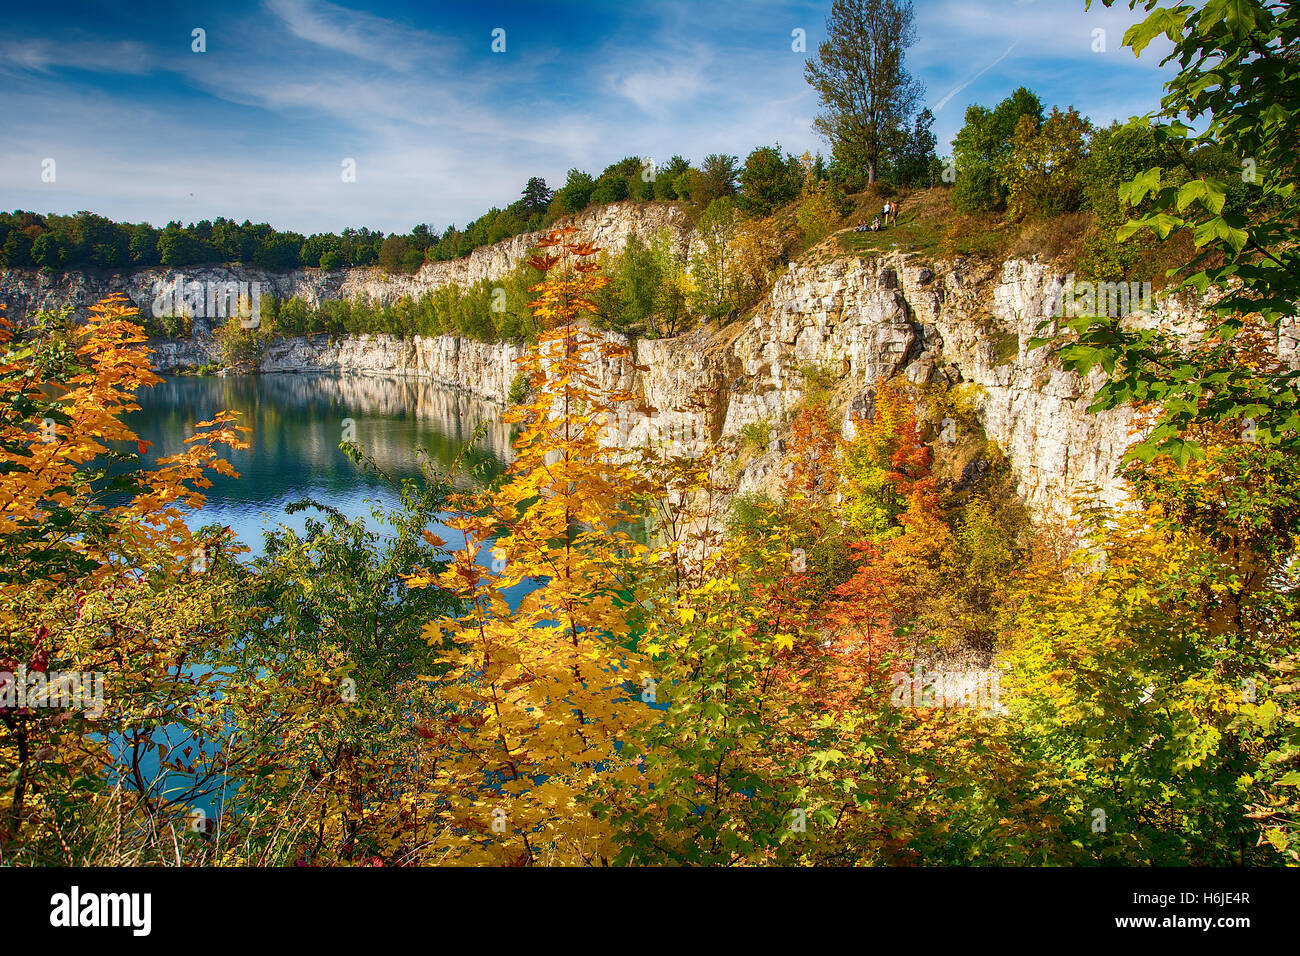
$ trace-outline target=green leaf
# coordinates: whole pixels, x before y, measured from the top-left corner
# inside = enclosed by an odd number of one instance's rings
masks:
[[[1162,171],[1160,167],[1155,167],[1138,174],[1133,180],[1120,186],[1119,197],[1130,205],[1137,205],[1149,194],[1154,194],[1160,190]]]
[[[1225,23],[1232,34],[1236,36],[1245,36],[1258,27],[1257,3],[1250,0],[1208,0],[1198,20],[1197,32],[1204,36],[1213,33],[1212,28],[1221,22]]]
[[[1157,36],[1162,34],[1176,42],[1181,38],[1186,22],[1188,8],[1158,8],[1149,15],[1146,20],[1129,28],[1123,39],[1124,44],[1131,47],[1137,57]]]

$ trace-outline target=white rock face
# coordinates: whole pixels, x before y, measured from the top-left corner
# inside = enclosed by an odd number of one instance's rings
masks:
[[[986,433],[1008,454],[1026,501],[1039,512],[1069,513],[1072,496],[1094,492],[1101,501],[1113,504],[1122,500],[1125,493],[1114,472],[1117,464],[1132,440],[1133,414],[1127,409],[1090,415],[1086,409],[1102,378],[1099,370],[1089,382],[1059,368],[1044,349],[1030,350],[1026,346],[1048,314],[1052,287],[1062,280],[1042,264],[1008,261],[993,289],[988,318],[980,320],[967,309],[947,306],[955,298],[949,285],[946,304],[933,316],[944,359],[954,365],[964,381],[974,382],[982,391],[977,403]]]
[[[808,365],[850,380],[857,394],[852,407],[868,409],[875,384],[899,374],[916,384],[938,381],[975,384],[978,414],[989,437],[1007,453],[1025,499],[1038,513],[1068,514],[1076,494],[1115,504],[1125,497],[1115,467],[1133,438],[1134,416],[1128,409],[1093,415],[1085,411],[1101,377],[1086,382],[1060,369],[1042,349],[1027,349],[1064,278],[1040,262],[1010,261],[996,269],[965,261],[923,263],[895,253],[876,260],[843,260],[816,266],[791,265],[748,317],[723,329],[706,328],[669,340],[642,340],[635,345],[636,371],[627,362],[604,361],[598,379],[633,391],[645,411],[631,414],[613,440],[630,445],[649,439],[669,439],[680,445],[737,435],[746,425],[766,420],[775,423],[801,398]],[[333,342],[324,336],[273,343],[262,354],[261,369],[268,372],[348,372],[419,377],[501,404],[515,379],[521,347],[445,337],[404,339],[372,334]],[[372,269],[323,274],[318,269],[267,278],[277,296],[295,295],[313,302],[342,295],[385,299],[501,275],[518,263],[536,237],[517,237],[454,262],[429,264],[413,277],[386,277]],[[141,295],[159,276],[156,270],[99,280],[73,273],[54,282],[36,273],[10,272],[0,277],[0,299],[25,309],[88,305],[111,290]],[[588,212],[576,221],[602,247],[618,250],[632,233],[649,237],[662,228],[672,229],[685,249],[691,240],[681,212],[672,206],[619,204]],[[218,360],[215,344],[200,335],[192,340],[155,342],[155,364],[163,370]],[[1300,363],[1300,327],[1293,319],[1278,328],[1277,353],[1292,365]],[[1160,302],[1145,321],[1184,326],[1192,316],[1175,302]],[[751,490],[779,462],[779,452],[760,456],[741,479],[741,490]],[[195,277],[251,279],[256,270],[213,269]]]
[[[1045,266],[1021,262],[1007,263],[1000,276],[983,285],[989,304],[982,305],[973,289],[981,287],[961,264],[914,265],[897,256],[874,261],[852,260],[787,271],[722,355],[708,362],[708,349],[675,349],[673,343],[656,343],[653,356],[640,352],[641,363],[652,366],[648,378],[659,402],[682,401],[682,389],[672,383],[716,381],[725,397],[725,413],[713,415],[716,433],[735,434],[752,421],[775,420],[801,396],[805,380],[801,368],[810,365],[854,378],[864,391],[898,373],[919,384],[939,378],[979,385],[977,407],[988,435],[1008,453],[1025,499],[1039,513],[1068,511],[1070,496],[1095,489],[1101,499],[1115,503],[1124,496],[1113,470],[1130,440],[1131,415],[1127,412],[1088,415],[1086,407],[1097,382],[1085,383],[1055,366],[1042,349],[1031,353],[1024,347],[1041,319],[1054,278]]]
[[[251,266],[193,266],[176,269],[162,267],[125,272],[69,272],[51,276],[34,270],[0,269],[0,300],[9,321],[21,321],[34,312],[69,306],[82,310],[110,294],[121,293],[146,314],[160,293],[181,278],[188,283],[259,282],[262,294],[281,299],[296,297],[315,308],[324,300],[365,298],[382,305],[406,296],[416,297],[453,283],[463,286],[503,277],[525,260],[542,233],[527,233],[475,250],[464,258],[443,262],[427,262],[414,275],[389,275],[375,266],[329,271],[307,268],[279,274]],[[618,203],[585,210],[563,223],[579,228],[580,234],[612,253],[621,250],[632,235],[648,241],[665,228],[684,252],[690,237],[688,217],[677,205],[664,203]],[[194,319],[194,332],[199,338],[209,334],[214,323],[200,316]]]
[[[514,362],[523,352],[522,347],[508,344],[492,344],[453,337],[417,337],[405,340],[389,335],[362,335],[334,341],[323,335],[309,338],[296,337],[272,343],[263,352],[259,366],[262,372],[350,372],[422,377],[458,387],[472,394],[499,402],[504,399],[518,370]]]

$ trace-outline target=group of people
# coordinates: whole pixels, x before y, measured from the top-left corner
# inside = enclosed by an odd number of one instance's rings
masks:
[[[855,232],[864,232],[869,231],[878,232],[886,225],[897,225],[899,206],[898,201],[885,201],[883,209],[883,214],[884,225],[882,225],[882,217],[876,217],[870,225],[864,223],[855,228]]]

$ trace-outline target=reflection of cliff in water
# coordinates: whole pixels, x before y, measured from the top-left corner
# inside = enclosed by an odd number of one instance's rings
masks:
[[[250,427],[249,449],[225,453],[241,476],[237,481],[215,476],[210,498],[243,501],[271,500],[297,489],[346,491],[377,483],[372,476],[363,476],[337,447],[351,425],[353,438],[391,477],[404,477],[418,474],[418,453],[422,448],[436,465],[446,470],[471,440],[479,423],[484,423],[484,434],[463,457],[462,472],[478,466],[498,472],[510,449],[510,426],[500,421],[499,407],[454,390],[418,379],[357,376],[272,374],[255,377],[175,377],[137,395],[141,408],[130,420],[142,439],[153,443],[150,458],[178,453],[197,422],[209,420],[221,409],[239,412],[239,424]]]

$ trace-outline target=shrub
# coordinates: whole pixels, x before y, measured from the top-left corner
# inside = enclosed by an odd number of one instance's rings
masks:
[[[507,398],[508,405],[518,405],[527,401],[532,393],[531,381],[527,373],[523,371],[519,371],[512,381]]]
[[[1008,189],[1011,214],[1018,217],[1028,214],[1054,215],[1077,210],[1084,199],[1080,169],[1085,153],[1085,141],[1092,125],[1073,108],[1063,113],[1054,107],[1051,114],[1039,127],[1031,115],[1021,116],[1012,139],[1010,151],[1002,168],[1002,177]]]
[[[243,327],[239,316],[231,316],[216,334],[224,363],[230,365],[248,362],[255,362],[260,352],[257,330]]]
[[[799,405],[804,407],[824,404],[828,400],[830,392],[834,389],[840,377],[832,370],[823,366],[809,363],[801,366],[799,370],[804,380],[804,396]]]
[[[797,221],[805,241],[815,243],[834,231],[841,219],[844,211],[844,198],[842,193],[826,179],[816,183],[810,180],[805,183],[802,200],[796,214]]]
[[[741,428],[741,436],[744,446],[756,454],[761,454],[767,450],[771,442],[772,430],[772,424],[769,420],[765,419],[760,421],[747,424]]]

